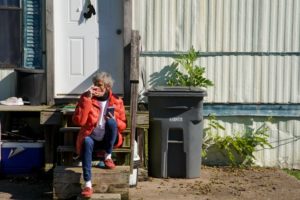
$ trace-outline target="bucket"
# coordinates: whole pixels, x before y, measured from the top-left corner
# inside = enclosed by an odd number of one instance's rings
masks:
[[[17,76],[17,89],[16,91],[17,97],[22,97],[24,101],[29,101],[31,105],[37,105],[46,104],[46,79],[44,70],[38,69],[16,68],[18,69],[15,69]]]

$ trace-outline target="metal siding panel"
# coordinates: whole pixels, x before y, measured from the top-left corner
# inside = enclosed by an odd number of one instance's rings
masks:
[[[161,49],[160,45],[162,40],[161,35],[162,31],[161,22],[161,1],[159,0],[154,0],[154,4],[153,9],[154,9],[153,14],[154,14],[153,19],[153,35],[154,33],[153,42],[153,50],[157,50],[157,51],[161,50]]]
[[[238,14],[237,16],[238,10],[238,0],[232,0],[231,3],[230,20],[230,51],[234,52],[237,51],[237,28],[238,22],[237,24],[238,18]]]
[[[277,57],[276,68],[276,77],[277,75],[276,82],[277,80],[276,85],[276,102],[284,102],[282,101],[283,97],[283,88],[284,84],[283,80],[284,82],[283,76],[284,72],[283,63],[283,58],[281,57]]]
[[[300,29],[299,24],[300,19],[299,0],[270,0],[262,1],[258,0],[240,1],[235,0],[213,1],[204,0],[186,1],[179,0],[173,1],[147,1],[143,0],[133,9],[141,9],[133,12],[141,14],[137,28],[141,29],[142,41],[142,53],[146,51],[171,51],[169,52],[186,51],[189,46],[193,44],[198,51],[228,51],[236,49],[240,52],[257,50],[262,51],[281,52],[288,49],[299,52]],[[209,96],[205,100],[209,102],[242,103],[300,103],[300,93],[299,56],[261,55],[243,55],[233,56],[225,55],[200,58],[198,62],[207,69],[207,76],[215,82],[215,86],[208,89]],[[148,79],[150,75],[165,66],[155,66],[144,61]],[[153,56],[148,60],[164,59],[163,55],[157,57]],[[287,25],[287,20],[292,22]],[[160,61],[154,64],[159,65]]]
[[[293,56],[292,57],[292,64],[291,86],[291,102],[300,102],[300,66],[300,61],[299,57]]]
[[[207,39],[208,47],[207,51],[215,51],[215,18],[214,16],[216,15],[215,10],[215,0],[210,0],[208,6],[208,25],[207,29],[208,33],[207,32],[208,37]]]
[[[222,136],[228,135],[232,135],[238,133],[243,134],[246,129],[258,129],[265,121],[269,129],[269,137],[268,141],[274,148],[265,148],[257,147],[254,154],[256,159],[255,163],[260,166],[270,167],[274,167],[291,168],[300,169],[300,155],[298,150],[300,146],[300,120],[293,118],[273,118],[272,122],[266,122],[267,118],[263,117],[256,117],[252,118],[246,117],[218,117],[218,121],[221,125],[225,127],[225,130],[220,130],[216,133]],[[204,128],[206,128],[209,121],[205,118],[204,123]]]
[[[199,44],[200,42],[199,50],[204,51],[204,52],[207,51],[207,30],[206,32],[207,28],[208,19],[207,14],[208,10],[207,9],[208,0],[199,0],[199,28],[197,32],[199,32],[198,36],[199,38]],[[196,45],[195,47],[197,47]]]
[[[269,31],[270,29],[269,36],[269,51],[274,52],[277,50],[277,25],[278,25],[277,21],[278,13],[278,4],[277,0],[271,0],[270,9],[270,17],[269,22],[270,26]]]
[[[242,1],[239,1],[238,8],[238,16],[237,21],[238,19],[237,42],[237,51],[244,51],[245,48],[244,47],[245,28],[246,22],[245,24],[246,14],[246,3]]]
[[[300,146],[300,125],[299,120],[294,120],[294,127],[293,125],[294,130],[293,131],[295,140],[294,141],[294,153],[293,162],[291,167],[296,169],[300,169],[300,150],[299,152]]]
[[[298,0],[294,0],[293,9],[293,13],[292,22],[293,20],[292,29],[292,35],[290,39],[291,39],[292,43],[292,47],[291,51],[300,51],[300,11],[299,13],[300,7],[300,1]]]
[[[285,45],[284,44],[284,33],[285,15],[285,9],[286,3],[285,5],[285,0],[279,0],[279,7],[277,17],[277,39],[276,41],[277,47],[276,51],[283,51]]]
[[[283,86],[283,102],[290,102],[291,88],[291,60],[290,58],[292,57],[284,57],[284,69]]]
[[[161,50],[168,49],[169,49],[168,44],[168,36],[169,32],[168,29],[169,29],[168,25],[170,20],[168,16],[168,1],[162,1],[161,10],[161,32],[162,30],[161,37]]]
[[[267,80],[268,80],[268,98],[267,102],[272,103],[274,103],[276,98],[276,81],[277,83],[276,76],[276,57],[274,56],[270,56],[268,62],[269,70],[268,74],[270,75]]]
[[[286,10],[285,21],[285,25],[284,29],[285,31],[284,35],[285,39],[284,43],[284,47],[283,51],[285,51],[290,52],[292,49],[292,37],[291,39],[292,33],[292,29],[293,19],[292,21],[293,13],[293,0],[286,0]]]
[[[246,28],[245,35],[245,47],[244,51],[248,51],[248,52],[252,51],[252,47],[253,29],[252,23],[253,17],[253,0],[250,0],[246,1],[246,16],[245,23],[246,25],[245,30]]]
[[[268,102],[268,94],[269,88],[268,89],[269,84],[268,86],[269,81],[268,80],[268,74],[269,68],[268,64],[269,58],[267,57],[262,57],[261,64],[261,88],[260,86],[261,90],[261,101],[264,102]]]

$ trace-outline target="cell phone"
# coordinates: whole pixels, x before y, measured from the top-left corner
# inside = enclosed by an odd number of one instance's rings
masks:
[[[114,116],[114,109],[116,108],[112,107],[108,107],[106,111],[106,115],[109,116],[111,116],[107,113],[111,113],[112,116]]]

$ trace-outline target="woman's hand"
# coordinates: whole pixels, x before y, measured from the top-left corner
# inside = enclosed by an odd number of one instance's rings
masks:
[[[88,94],[91,99],[93,96],[98,97],[102,97],[104,95],[105,91],[102,91],[99,87],[95,86],[92,86],[88,91],[89,93]]]

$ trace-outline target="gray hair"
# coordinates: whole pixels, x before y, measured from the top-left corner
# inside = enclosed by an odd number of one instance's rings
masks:
[[[95,74],[92,79],[93,83],[94,84],[95,84],[99,81],[101,81],[99,80],[103,81],[106,86],[112,88],[114,83],[114,81],[112,77],[109,73],[105,72],[99,72]]]

